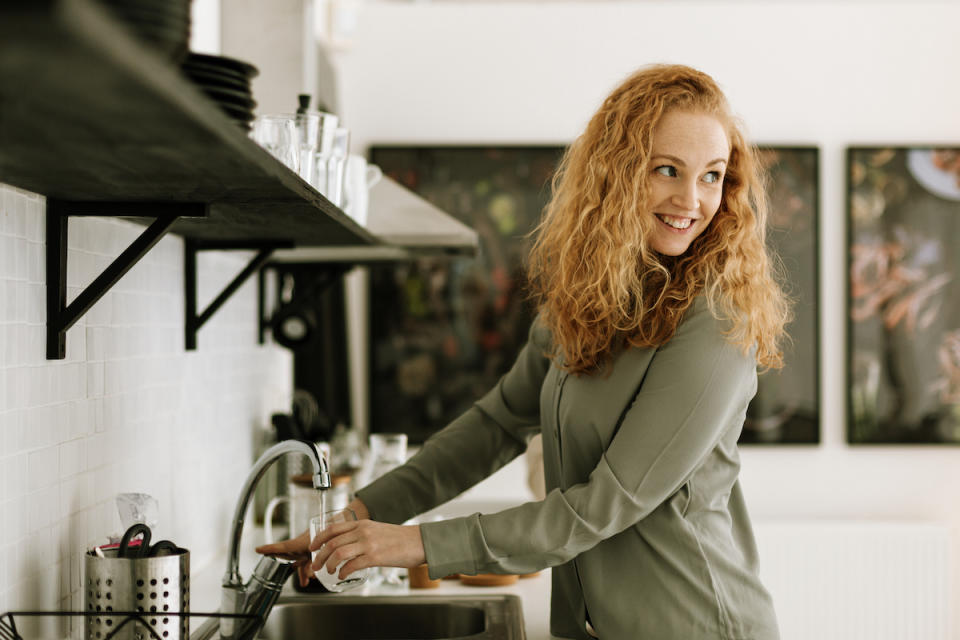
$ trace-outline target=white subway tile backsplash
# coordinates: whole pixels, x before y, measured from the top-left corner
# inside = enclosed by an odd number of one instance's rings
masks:
[[[46,301],[45,297],[46,289],[45,283],[39,281],[27,280],[26,285],[26,315],[25,320],[28,324],[35,325],[46,325]]]
[[[105,372],[106,366],[104,362],[100,361],[98,362],[90,362],[85,365],[87,369],[86,378],[86,392],[88,398],[97,398],[103,396],[105,392]],[[89,336],[91,331],[96,331],[89,328],[86,332]]]
[[[243,476],[251,464],[250,438],[244,433],[253,425],[267,423],[271,412],[290,407],[290,357],[283,349],[259,347],[256,340],[256,286],[247,282],[201,331],[198,351],[184,351],[183,241],[175,237],[164,238],[67,332],[67,360],[46,361],[46,300],[44,199],[0,184],[0,514],[0,610],[81,606],[82,549],[121,531],[113,496],[119,491],[146,490],[161,499],[161,523],[157,531],[190,547],[197,558],[209,557],[226,543],[226,524]],[[79,218],[69,221],[68,298],[69,302],[142,232],[142,227],[109,218]],[[205,254],[198,283],[208,302],[242,269],[249,257],[237,253]],[[80,624],[70,635],[79,637]]]
[[[88,311],[83,318],[87,326],[102,327],[110,325],[113,305],[114,294],[108,291],[105,295],[98,300]]]
[[[9,234],[13,237],[18,237],[23,234],[18,233],[18,229],[21,225],[20,221],[24,216],[26,211],[27,199],[21,191],[13,201],[13,205],[11,213],[11,225],[9,229]]]
[[[12,229],[11,224],[13,205],[13,200],[14,194],[11,189],[0,188],[0,235],[12,235]]]
[[[59,448],[55,446],[37,450],[28,454],[28,480],[27,487],[28,491],[33,492],[56,485],[60,477],[59,464]]]
[[[44,217],[45,205],[38,203],[39,211],[27,216],[26,227],[26,234],[28,241],[39,243],[44,242]]]
[[[0,277],[8,279],[13,279],[16,271],[15,252],[15,245],[23,240],[18,239],[11,235],[0,237]]]
[[[46,363],[46,346],[47,342],[46,333],[46,326],[45,325],[26,325],[22,334],[21,352],[21,366],[40,365]],[[70,348],[66,352],[70,354]]]
[[[59,478],[63,480],[67,479],[85,470],[86,458],[86,454],[85,450],[87,442],[82,439],[68,440],[59,445]]]
[[[80,473],[62,481],[60,485],[59,506],[59,516],[62,521],[81,513],[93,505],[94,487],[93,477],[86,473]]]
[[[91,415],[90,402],[84,400],[70,403],[70,410],[73,417],[71,424],[71,430],[67,438],[71,439],[85,437],[93,432],[93,428],[91,420]]]
[[[29,367],[21,368],[22,374],[26,379],[26,389],[27,393],[26,406],[31,407],[37,407],[49,404],[52,391],[50,387],[52,375],[52,371],[51,367],[31,366]],[[18,329],[18,343],[21,336],[25,336],[26,332],[25,328]]]
[[[59,486],[55,484],[38,491],[28,494],[29,523],[30,531],[34,533],[48,527],[56,521],[59,513]]]
[[[38,407],[34,409],[24,409],[19,412],[21,422],[23,446],[28,451],[48,446],[53,440],[53,412],[51,407]]]
[[[88,362],[102,362],[104,359],[106,335],[107,329],[102,326],[90,326],[88,325],[85,330],[87,357]]]
[[[27,241],[22,235],[15,238],[12,244],[14,256],[14,269],[12,275],[15,280],[26,280],[28,268],[27,255]]]

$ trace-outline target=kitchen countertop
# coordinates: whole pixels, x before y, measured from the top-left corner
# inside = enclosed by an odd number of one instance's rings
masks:
[[[437,589],[410,589],[405,580],[402,586],[387,585],[367,586],[347,592],[343,595],[409,596],[422,595],[426,596],[512,594],[521,598],[527,640],[549,640],[550,572],[548,568],[533,577],[520,579],[516,584],[500,587],[478,587],[463,585],[457,580],[443,580]],[[190,609],[195,612],[213,612],[219,610],[220,586],[226,565],[226,548],[221,554],[199,567],[191,567]],[[258,555],[253,550],[264,538],[262,526],[246,530],[243,538],[240,562],[241,575],[246,582]],[[282,595],[303,595],[293,589],[292,583],[287,582]],[[190,627],[195,628],[204,622],[206,618],[193,618]],[[337,598],[340,594],[319,594],[317,598]]]

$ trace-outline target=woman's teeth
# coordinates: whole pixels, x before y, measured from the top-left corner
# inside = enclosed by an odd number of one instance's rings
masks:
[[[658,215],[658,218],[668,225],[676,229],[682,230],[687,228],[694,222],[690,218],[666,216],[667,215]]]

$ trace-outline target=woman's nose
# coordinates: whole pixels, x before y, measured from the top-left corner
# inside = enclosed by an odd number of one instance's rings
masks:
[[[691,211],[699,208],[699,201],[696,184],[690,181],[682,181],[677,185],[675,190],[671,197],[671,201],[673,205],[688,211]]]

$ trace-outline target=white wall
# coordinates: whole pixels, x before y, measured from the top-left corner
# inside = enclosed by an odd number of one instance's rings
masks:
[[[81,609],[82,554],[88,546],[122,530],[113,497],[120,492],[146,492],[159,499],[161,517],[153,539],[170,539],[190,549],[193,570],[200,568],[226,546],[233,507],[251,463],[255,428],[268,426],[270,413],[290,407],[292,375],[291,360],[287,350],[257,344],[256,279],[247,283],[199,330],[197,351],[184,351],[183,239],[171,235],[163,239],[67,332],[67,359],[49,362],[45,357],[45,203],[42,197],[0,185],[0,611],[38,609]],[[144,230],[133,223],[104,218],[76,218],[69,222],[68,302]],[[198,297],[201,310],[243,268],[249,255],[204,252],[198,261]],[[29,619],[17,618],[24,637],[65,637],[65,630],[49,626],[42,634],[29,632]],[[76,623],[74,638],[83,625]]]
[[[953,447],[851,447],[846,444],[844,417],[844,282],[845,272],[844,147],[851,144],[960,143],[960,86],[955,80],[960,57],[960,2],[759,2],[719,0],[706,2],[430,3],[367,2],[351,49],[335,53],[345,124],[352,128],[356,149],[371,143],[564,143],[576,136],[605,95],[621,78],[642,64],[665,61],[690,64],[711,73],[721,83],[757,143],[818,145],[821,149],[821,352],[822,442],[821,446],[744,448],[742,480],[755,518],[796,518],[909,519],[943,522],[954,528],[954,611],[960,611],[960,520],[955,491],[960,484],[960,450]],[[357,327],[365,322],[362,305],[350,321]]]

